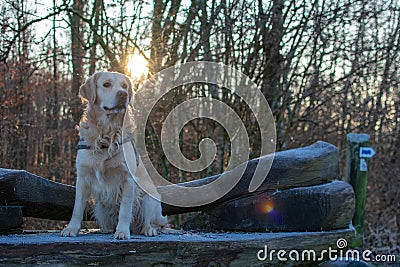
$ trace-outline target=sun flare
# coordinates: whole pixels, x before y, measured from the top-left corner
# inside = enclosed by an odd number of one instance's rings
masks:
[[[273,211],[274,209],[274,205],[273,201],[265,199],[257,203],[257,208],[258,212],[262,213],[263,214],[267,214]]]
[[[133,79],[139,79],[148,74],[148,61],[141,55],[137,53],[134,53],[130,58],[127,65],[128,70],[130,74]]]

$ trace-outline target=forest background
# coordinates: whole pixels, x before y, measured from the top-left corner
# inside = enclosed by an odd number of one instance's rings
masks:
[[[277,132],[277,151],[309,145],[318,140],[329,142],[339,147],[341,159],[341,177],[345,173],[346,133],[368,133],[371,137],[371,145],[378,153],[369,162],[365,228],[365,246],[379,252],[399,253],[400,194],[399,163],[400,135],[400,59],[400,2],[396,0],[260,0],[256,1],[236,0],[54,0],[50,2],[34,0],[1,0],[0,45],[0,166],[4,168],[24,169],[52,180],[73,185],[76,178],[75,159],[78,136],[75,128],[82,113],[81,101],[77,96],[79,87],[90,74],[100,70],[118,71],[131,75],[138,89],[146,77],[175,64],[196,61],[211,61],[224,63],[248,75],[266,97],[274,114]],[[151,158],[160,173],[173,182],[191,180],[222,172],[229,160],[229,139],[225,130],[211,119],[196,119],[186,125],[181,134],[181,150],[189,159],[199,158],[198,142],[207,136],[217,143],[218,152],[214,163],[200,173],[183,173],[171,166],[160,151],[159,135],[163,121],[174,106],[192,97],[201,96],[213,97],[230,105],[242,119],[250,136],[251,156],[258,156],[260,140],[258,128],[248,107],[230,92],[214,86],[197,84],[178,88],[165,96],[157,105],[148,124],[146,138]],[[49,227],[50,222],[41,221],[33,227]]]

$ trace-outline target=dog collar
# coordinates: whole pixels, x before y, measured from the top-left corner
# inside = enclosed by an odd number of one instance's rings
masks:
[[[77,146],[77,150],[87,149],[91,149],[91,146],[87,144],[85,140],[82,138],[81,138],[78,143]]]
[[[77,150],[86,149],[90,150],[91,149],[92,149],[90,145],[86,142],[84,138],[81,138],[78,143],[77,146]],[[124,141],[119,143],[119,145],[121,145],[128,142],[132,142],[133,147],[134,145],[133,140],[124,140]],[[103,149],[107,149],[109,147],[104,145],[103,145],[99,148]]]
[[[82,138],[79,141],[77,146],[77,150],[81,150],[85,149],[89,150],[92,149],[90,145],[88,145],[86,141]],[[137,149],[136,151],[135,145],[133,140],[125,140],[121,143],[118,144],[121,145],[128,142],[131,142],[132,145],[135,153],[136,159],[136,163],[137,167],[139,165],[138,154]],[[101,149],[105,149],[109,147],[107,146],[102,146]]]

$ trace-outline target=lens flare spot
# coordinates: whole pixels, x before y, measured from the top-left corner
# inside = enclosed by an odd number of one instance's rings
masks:
[[[261,201],[260,201],[257,206],[260,213],[267,214],[273,211],[274,209],[274,205],[273,201],[266,199]]]

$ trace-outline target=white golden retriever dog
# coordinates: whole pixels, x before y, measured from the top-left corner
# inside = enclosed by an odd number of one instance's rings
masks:
[[[167,224],[167,218],[162,216],[161,203],[144,192],[137,184],[138,179],[144,179],[146,173],[140,158],[136,158],[136,153],[130,153],[129,159],[124,157],[123,147],[132,145],[133,138],[132,134],[133,124],[129,102],[133,94],[132,85],[129,78],[123,74],[112,72],[98,72],[88,78],[80,88],[79,93],[84,102],[88,103],[78,127],[81,140],[79,144],[76,162],[77,169],[76,196],[72,217],[66,228],[61,231],[61,236],[76,236],[81,228],[81,223],[88,199],[91,195],[95,198],[94,216],[103,232],[115,231],[114,238],[119,239],[129,239],[131,232],[152,236],[157,235],[158,231]],[[130,173],[126,159],[138,164],[130,164]],[[127,134],[122,135],[123,130],[129,133]]]

